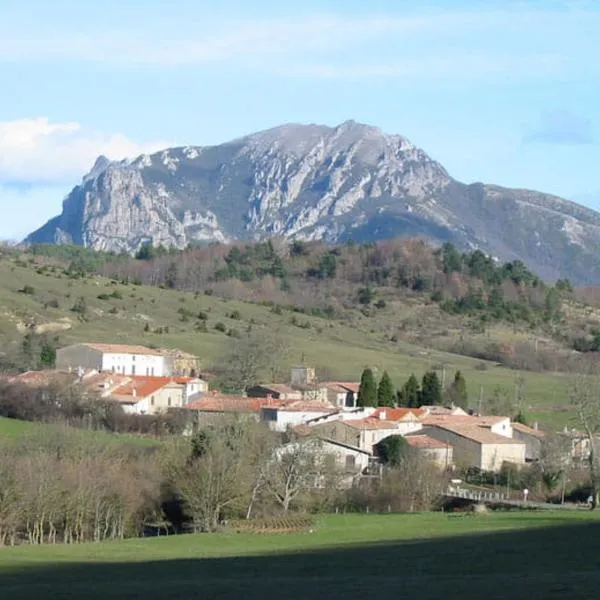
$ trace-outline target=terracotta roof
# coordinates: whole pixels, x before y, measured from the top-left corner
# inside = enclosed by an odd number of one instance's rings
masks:
[[[541,439],[545,436],[544,432],[530,427],[520,423],[513,423],[512,425],[513,429],[525,434],[528,434]]]
[[[77,375],[75,372],[69,373],[65,371],[53,370],[44,370],[42,371],[28,371],[21,374],[10,379],[11,382],[16,383],[22,383],[31,386],[47,386],[56,383],[72,383],[77,379]]]
[[[128,378],[128,380],[113,390],[110,395],[116,400],[124,403],[131,402],[136,403],[149,396],[168,386],[179,386],[184,383],[175,380],[184,378],[160,377],[145,377],[137,376]]]
[[[372,415],[372,417],[379,418],[382,413],[385,413],[386,419],[390,421],[413,420],[417,420],[425,414],[421,409],[396,408],[378,407]]]
[[[482,444],[507,444],[522,445],[524,442],[511,438],[496,434],[484,427],[477,425],[453,424],[448,423],[444,424],[435,424],[433,426],[450,432],[460,436]]]
[[[280,384],[274,383],[276,384],[260,384],[255,387],[258,387],[281,394],[293,394],[293,393],[297,394],[299,393],[290,386],[286,384]]]
[[[281,405],[280,401],[274,399],[258,398],[252,398],[240,396],[226,395],[213,395],[206,396],[196,401],[187,404],[186,408],[203,412],[259,413],[262,407],[272,407]]]
[[[420,435],[409,435],[405,437],[408,444],[412,447],[422,449],[446,449],[452,446],[451,445],[435,439],[427,435],[422,434]]]
[[[455,415],[446,414],[444,415],[428,415],[422,418],[423,425],[449,424],[462,425],[471,425],[487,427],[506,421],[509,417],[491,416],[483,416]]]
[[[345,424],[353,428],[361,430],[371,430],[394,429],[398,429],[398,424],[394,421],[368,417],[363,419],[347,420],[341,421]]]
[[[278,409],[279,411],[292,412],[313,412],[336,413],[340,410],[328,404],[318,402],[302,401],[289,401],[282,404]]]
[[[132,354],[139,355],[163,356],[160,351],[139,345],[125,345],[113,344],[91,343],[82,343],[81,345],[106,353]]]
[[[350,391],[356,394],[358,394],[360,386],[360,382],[350,382],[334,381],[330,381],[332,382],[327,382],[323,384],[325,386],[331,389],[335,389],[337,391],[346,391],[346,392]]]

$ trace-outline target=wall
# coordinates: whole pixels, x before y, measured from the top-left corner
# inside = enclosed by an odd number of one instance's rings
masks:
[[[495,433],[504,437],[513,438],[514,436],[514,431],[510,422],[509,418],[504,420],[491,426],[490,430]]]
[[[519,431],[518,429],[514,429],[513,438],[520,441],[524,442],[526,446],[525,455],[526,460],[529,461],[537,460],[541,457],[542,442],[539,438],[533,435]]]
[[[450,446],[446,448],[419,448],[411,447],[411,452],[414,452],[426,459],[430,460],[436,464],[440,469],[445,469],[453,465],[453,448]]]
[[[264,412],[260,414],[270,415],[264,419],[269,422],[269,426],[276,431],[283,432],[287,430],[288,428],[305,423],[310,420],[328,414],[326,411],[285,411],[274,409],[264,411]],[[273,420],[273,414],[275,411],[275,420]]]
[[[490,471],[499,471],[505,462],[519,465],[525,463],[525,444],[519,443],[513,444],[486,444],[482,445],[482,469]]]
[[[56,355],[56,368],[63,370],[70,369],[75,370],[81,367],[85,369],[94,369],[98,371],[102,371],[102,353],[85,345],[77,344],[58,349]]]
[[[432,426],[423,428],[423,433],[433,438],[451,445],[453,449],[453,459],[455,464],[459,467],[473,467],[482,468],[482,457],[481,444],[454,433],[447,430]]]
[[[153,394],[140,399],[137,403],[130,405],[124,405],[124,412],[136,414],[148,414],[150,415],[165,412],[170,408],[180,408],[184,406],[185,402],[185,386],[176,384],[171,384],[162,388]]]
[[[163,356],[157,355],[142,355],[118,353],[104,353],[102,359],[102,371],[110,371],[126,375],[153,376],[167,376],[171,374],[169,366],[171,364]]]
[[[342,469],[352,469],[361,472],[368,467],[369,461],[369,455],[366,453],[336,445],[326,441],[322,441],[322,449],[323,453],[335,456],[337,466]],[[350,466],[347,461],[348,456],[352,458],[353,466]]]

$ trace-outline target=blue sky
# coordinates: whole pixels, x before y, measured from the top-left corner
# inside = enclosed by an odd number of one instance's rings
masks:
[[[0,0],[0,203],[6,216],[0,223],[0,238],[18,238],[60,211],[62,199],[102,153],[116,159],[171,145],[216,143],[286,122],[336,124],[350,118],[404,135],[442,163],[454,177],[467,182],[482,181],[550,192],[600,208],[600,35],[600,1],[499,1],[305,0],[301,3],[261,1],[144,0],[83,2],[71,0]]]

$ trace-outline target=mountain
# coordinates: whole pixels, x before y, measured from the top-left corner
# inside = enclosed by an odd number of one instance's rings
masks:
[[[479,248],[503,260],[521,259],[544,278],[568,277],[578,283],[600,283],[600,213],[548,194],[476,183],[468,185],[454,180],[441,165],[400,135],[387,135],[375,127],[347,121],[334,128],[318,125],[288,124],[212,147],[178,147],[116,163],[100,156],[92,169],[64,200],[62,213],[27,238],[28,243],[72,243],[102,250],[133,252],[145,242],[183,247],[191,242],[253,240],[276,236],[312,240],[366,242],[401,236],[423,236],[437,243],[450,241],[462,248]]]

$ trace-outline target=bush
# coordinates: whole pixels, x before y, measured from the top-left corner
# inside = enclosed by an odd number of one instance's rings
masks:
[[[235,310],[230,313],[229,313],[228,317],[233,320],[241,320],[241,314],[239,310]]]
[[[27,295],[33,295],[35,294],[35,290],[32,286],[28,285],[25,285],[24,287],[18,290],[20,294],[21,293]]]
[[[214,327],[214,329],[220,332],[225,333],[227,330],[226,326],[221,322],[217,322]]]

